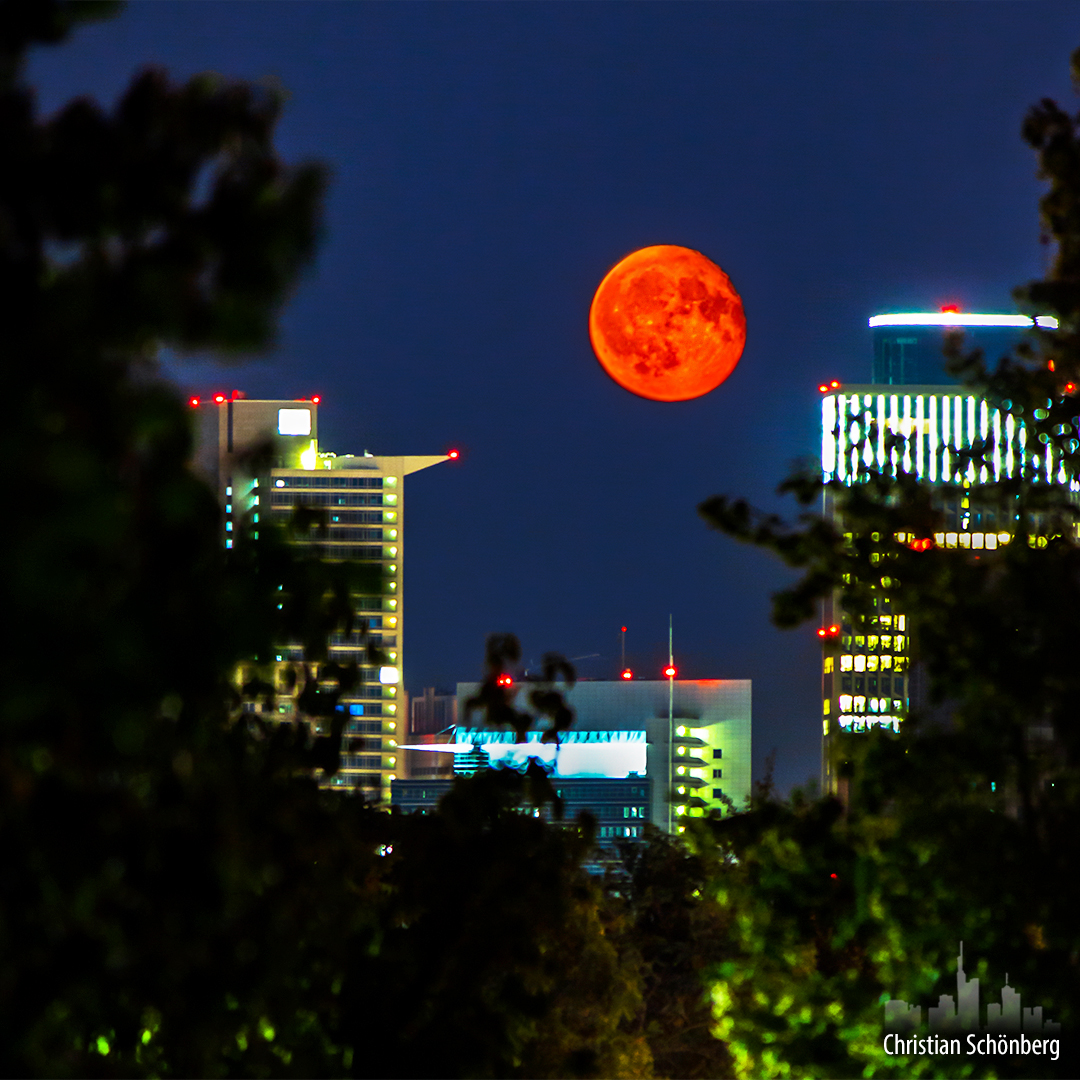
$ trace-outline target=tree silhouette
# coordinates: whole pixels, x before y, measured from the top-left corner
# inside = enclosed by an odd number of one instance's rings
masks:
[[[625,1075],[648,1075],[649,1050],[624,1021],[637,1007],[636,979],[604,936],[603,897],[581,868],[588,833],[549,827],[521,809],[525,780],[511,775],[459,786],[442,814],[412,821],[318,787],[313,771],[336,769],[343,725],[336,701],[357,673],[327,660],[326,635],[356,627],[351,595],[371,591],[370,569],[307,559],[265,525],[223,552],[216,498],[191,472],[191,413],[155,367],[160,349],[237,357],[272,342],[277,314],[316,248],[324,174],[319,165],[282,163],[272,146],[281,93],[208,75],[177,85],[158,69],[140,73],[110,112],[83,98],[42,119],[22,73],[28,48],[60,42],[83,21],[112,14],[115,4],[8,1],[0,6],[0,284],[6,303],[0,333],[12,407],[1,431],[10,487],[4,533],[5,690],[0,709],[0,1072],[17,1075]],[[271,677],[274,643],[301,642],[307,654],[284,683],[312,724],[276,725],[264,714],[279,691]]]

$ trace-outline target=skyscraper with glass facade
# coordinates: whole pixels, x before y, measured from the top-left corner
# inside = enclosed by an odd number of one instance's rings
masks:
[[[938,547],[989,550],[1010,542],[1013,524],[997,506],[979,505],[972,488],[1016,476],[1021,468],[1033,482],[1065,483],[1067,474],[1049,446],[1033,454],[1023,424],[963,386],[947,384],[941,354],[945,329],[964,328],[966,345],[984,348],[988,361],[1015,346],[1018,336],[1033,326],[1026,316],[939,313],[874,316],[869,322],[874,335],[874,383],[861,385],[821,385],[821,466],[824,483],[851,486],[874,474],[911,476],[932,486],[944,523],[932,539]],[[842,608],[838,594],[824,605],[822,784],[825,790],[835,791],[837,784],[831,746],[837,733],[881,727],[896,731],[921,696],[919,669],[912,664],[907,612],[895,610],[884,588],[870,587],[877,593],[871,618],[858,626]],[[842,528],[833,487],[824,489],[824,514]],[[937,384],[909,382],[907,376],[937,376]],[[1042,318],[1039,324],[1050,329],[1057,323]],[[901,542],[930,539],[898,536]]]
[[[335,787],[360,790],[370,799],[389,804],[390,786],[398,771],[400,734],[405,731],[407,706],[402,685],[405,620],[402,571],[404,556],[404,477],[452,458],[456,454],[420,456],[337,455],[319,450],[317,431],[318,399],[299,401],[261,401],[220,394],[208,400],[190,399],[197,412],[195,465],[217,490],[223,507],[223,544],[230,548],[242,518],[250,514],[250,527],[257,533],[260,523],[286,521],[297,506],[308,506],[326,515],[317,539],[297,543],[317,544],[321,559],[362,561],[382,566],[385,584],[382,592],[352,598],[368,633],[336,634],[330,640],[331,661],[359,664],[361,681],[340,703],[348,716],[340,771],[328,782]],[[299,646],[283,642],[276,656],[279,688],[284,688],[286,667],[304,658]],[[292,721],[295,709],[287,692],[279,695],[277,720]],[[380,646],[386,663],[374,665],[367,661],[367,644]]]

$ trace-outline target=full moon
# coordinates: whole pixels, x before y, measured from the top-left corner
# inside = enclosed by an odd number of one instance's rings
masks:
[[[742,301],[725,272],[698,251],[679,246],[661,245],[643,248],[623,258],[602,280],[593,298],[589,318],[589,332],[594,352],[607,373],[622,387],[649,400],[678,401],[699,397],[713,390],[730,375],[742,353],[747,335]]]

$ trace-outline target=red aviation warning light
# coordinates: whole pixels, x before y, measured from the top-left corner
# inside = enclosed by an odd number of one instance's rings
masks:
[[[220,404],[225,403],[227,399],[225,394],[221,393],[215,394],[213,399],[215,403]]]
[[[669,665],[665,667],[663,673],[666,678],[673,679],[677,676],[677,670],[674,665],[669,663]]]
[[[457,460],[460,456],[460,452],[456,449],[451,449],[447,451],[447,457],[452,460]]]
[[[189,400],[189,405],[192,407],[198,407],[200,403],[200,399],[196,396],[192,396]]]
[[[832,638],[838,636],[840,632],[840,626],[833,624],[828,627],[819,628],[817,632],[819,638],[823,639]]]
[[[834,379],[827,383],[820,384],[818,388],[820,393],[825,393],[840,388],[841,384],[839,380]]]
[[[507,688],[513,685],[513,678],[508,674],[502,674],[497,677],[496,684],[501,687]]]
[[[928,550],[933,546],[934,542],[932,538],[929,537],[925,538],[911,540],[908,545],[911,550],[919,552]]]
[[[319,404],[321,401],[321,396],[317,395],[312,395],[311,401],[315,404]]]
[[[624,680],[632,680],[633,676],[633,671],[629,668],[625,668],[621,673],[621,678]]]

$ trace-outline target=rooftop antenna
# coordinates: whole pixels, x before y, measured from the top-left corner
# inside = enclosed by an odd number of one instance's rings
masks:
[[[674,748],[673,741],[674,736],[673,719],[673,687],[675,672],[673,660],[673,620],[669,612],[669,659],[666,671],[669,683],[669,710],[668,749],[669,781],[668,806],[668,833],[672,834],[672,807],[674,794],[673,773]]]
[[[633,679],[633,673],[631,669],[626,666],[625,640],[627,627],[622,625],[621,630],[622,637],[621,646],[621,661],[620,676],[623,681],[628,681]]]

